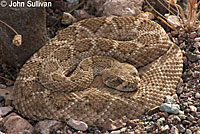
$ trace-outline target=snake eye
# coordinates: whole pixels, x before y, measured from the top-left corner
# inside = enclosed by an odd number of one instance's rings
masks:
[[[124,81],[120,78],[118,77],[116,78],[111,81],[111,82],[113,86],[114,87],[115,87],[122,84],[123,82]]]
[[[130,75],[135,76],[137,75],[136,72],[131,72]]]

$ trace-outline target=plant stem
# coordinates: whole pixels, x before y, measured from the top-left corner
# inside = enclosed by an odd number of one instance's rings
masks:
[[[13,29],[15,28],[13,28],[9,25],[1,20],[0,21],[1,23],[5,25],[9,28],[17,35],[20,35]]]

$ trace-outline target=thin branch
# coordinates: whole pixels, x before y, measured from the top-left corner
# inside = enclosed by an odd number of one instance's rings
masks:
[[[81,3],[74,7],[72,7],[74,8],[67,12],[70,13],[72,12],[81,6],[85,3],[85,0],[82,0]]]
[[[166,9],[168,9],[168,7],[167,7],[159,0],[157,1]],[[177,12],[172,6],[171,8],[172,10],[177,13]],[[170,9],[169,11],[170,13],[174,15],[175,15]],[[164,0],[164,1],[166,4],[168,3]],[[170,4],[170,3],[169,2],[169,4]]]
[[[165,19],[165,17],[160,13],[156,10],[154,8],[148,1],[149,0],[145,0],[147,4],[151,7],[154,12],[155,12],[160,16]]]
[[[13,84],[14,84],[14,81],[11,80],[2,76],[0,76],[0,78],[5,80]]]
[[[17,35],[19,34],[13,29],[15,28],[13,28],[9,25],[1,20],[0,21],[1,23],[5,25],[9,28]]]

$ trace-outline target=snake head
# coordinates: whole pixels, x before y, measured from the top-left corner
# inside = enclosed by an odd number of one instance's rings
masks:
[[[113,66],[102,71],[102,77],[103,81],[107,86],[115,89],[121,91],[135,91],[139,89],[140,83],[140,79],[139,74],[136,68],[133,66],[129,64],[125,63],[117,63],[117,64]]]

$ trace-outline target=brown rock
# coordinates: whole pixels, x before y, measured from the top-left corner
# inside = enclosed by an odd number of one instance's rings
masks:
[[[129,120],[128,124],[133,128],[137,126],[139,123],[139,119],[135,119],[133,120]]]
[[[97,11],[97,15],[100,16],[135,16],[141,13],[142,5],[144,1],[142,0],[107,0]]]
[[[62,0],[58,1],[53,1],[53,9],[62,10],[60,11],[64,11],[68,8],[67,7],[66,3]]]
[[[0,31],[0,63],[4,63],[9,64],[15,67],[19,66],[17,65],[22,65],[32,54],[45,44],[46,40],[46,20],[45,9],[43,8],[34,8],[24,7],[22,8],[0,7],[1,14],[0,15],[1,20],[8,24],[9,25],[20,35],[22,35],[22,43],[23,44],[18,47],[12,43],[12,41],[15,35],[15,33],[10,29],[6,26],[4,24],[0,23],[1,30]],[[11,1],[12,0],[8,0],[7,2]]]
[[[126,117],[121,118],[123,119],[119,119],[114,121],[110,119],[109,120],[104,126],[104,129],[107,130],[111,131],[124,127],[126,125],[127,119]]]
[[[190,32],[190,38],[194,38],[198,35],[197,34],[196,32],[192,32],[191,34]]]
[[[199,78],[200,80],[200,71],[194,71],[192,74],[194,78]]]
[[[88,0],[87,2],[86,9],[90,12],[97,12],[99,8],[100,9],[102,6],[107,0]]]
[[[50,134],[51,128],[53,126],[58,123],[60,123],[58,121],[54,120],[46,120],[38,122],[35,126],[35,128],[34,132],[36,133],[37,131],[37,133],[46,134]]]
[[[91,12],[96,12],[96,15],[99,16],[133,16],[137,15],[142,12],[141,11],[144,0],[88,0],[87,5],[87,9]]]
[[[195,95],[195,98],[200,99],[200,93],[197,92]]]
[[[67,25],[71,24],[75,22],[76,22],[76,18],[73,17],[70,13],[64,12],[63,15],[61,22],[62,24]]]
[[[32,133],[33,129],[32,125],[27,121],[16,114],[14,113],[9,114],[11,115],[6,116],[3,120],[3,124],[7,131],[7,134],[16,134],[20,132],[23,132],[25,130],[29,130],[30,133]]]
[[[76,17],[78,20],[79,21],[84,19],[88,19],[94,17],[93,15],[89,15],[85,10],[78,10],[78,12],[76,16]]]

